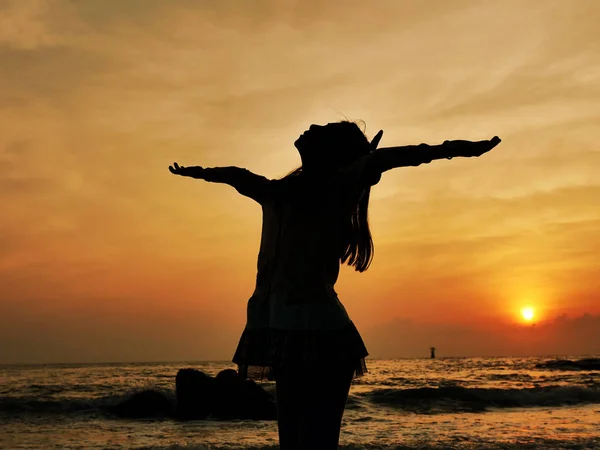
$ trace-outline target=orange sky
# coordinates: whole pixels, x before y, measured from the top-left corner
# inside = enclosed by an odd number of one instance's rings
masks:
[[[292,142],[309,125],[348,118],[365,120],[369,139],[381,128],[385,130],[382,146],[460,139],[480,140],[499,135],[504,143],[483,158],[446,161],[388,172],[373,190],[370,212],[376,259],[364,275],[343,268],[337,291],[374,357],[426,356],[429,345],[437,345],[441,355],[600,353],[600,143],[600,4],[596,0],[432,1],[311,1],[105,1],[13,0],[0,4],[0,363],[26,362],[230,359],[244,325],[246,303],[253,289],[261,219],[259,206],[225,186],[171,176],[166,167],[171,163],[209,166],[238,165],[272,178],[282,176],[300,163]],[[527,304],[537,309],[536,326],[519,324],[519,310]]]

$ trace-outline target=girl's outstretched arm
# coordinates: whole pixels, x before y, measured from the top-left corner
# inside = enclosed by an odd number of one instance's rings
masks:
[[[176,175],[186,176],[211,182],[224,183],[232,186],[241,194],[261,203],[267,194],[270,181],[266,177],[255,174],[249,170],[233,166],[227,167],[205,168],[198,166],[186,167],[180,166],[175,162],[173,166],[169,166],[170,172]]]
[[[490,140],[473,142],[464,140],[447,141],[439,145],[430,145],[424,144],[383,148],[375,150],[377,144],[382,134],[381,130],[376,136],[371,145],[373,149],[370,153],[360,158],[351,165],[343,170],[347,182],[360,187],[371,186],[379,181],[382,173],[397,167],[416,166],[439,159],[458,157],[473,157],[480,156],[498,145],[502,141],[496,136]]]
[[[383,148],[374,151],[366,157],[370,160],[367,162],[368,170],[380,173],[397,167],[416,166],[438,159],[450,159],[454,157],[477,157],[489,151],[501,142],[500,138],[496,136],[490,140],[478,141],[475,142],[463,140],[446,141],[440,145],[431,145],[425,144]]]

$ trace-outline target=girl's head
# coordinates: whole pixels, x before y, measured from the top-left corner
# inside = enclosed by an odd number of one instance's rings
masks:
[[[294,143],[300,154],[303,170],[317,171],[321,172],[340,168],[350,164],[370,151],[370,144],[366,137],[356,123],[347,121],[332,123],[323,126],[317,125],[312,125]]]
[[[318,173],[326,175],[350,164],[371,151],[371,144],[356,123],[347,121],[335,123],[330,123],[324,126],[312,125],[294,143],[300,154],[302,161],[302,166],[289,174],[288,177],[293,177],[301,173]],[[346,216],[342,218],[342,228],[340,256],[341,262],[355,267],[356,271],[363,272],[368,268],[373,257],[374,248],[368,221],[368,207],[370,195],[370,185],[366,185]]]

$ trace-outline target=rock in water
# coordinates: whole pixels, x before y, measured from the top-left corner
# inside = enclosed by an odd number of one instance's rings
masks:
[[[182,419],[205,419],[211,412],[215,403],[215,380],[211,377],[198,370],[188,368],[179,370],[176,377],[177,416]]]
[[[239,377],[238,373],[232,369],[228,369],[220,372],[216,377],[216,397],[214,406],[212,412],[213,416],[220,419],[243,419],[266,420],[276,420],[277,415],[275,399],[261,387],[252,380],[245,380]]]
[[[171,415],[173,407],[170,400],[163,394],[157,391],[149,390],[145,390],[134,394],[111,409],[114,414],[122,418],[141,418],[164,417]]]
[[[177,372],[176,381],[177,416],[182,419],[204,419],[210,416],[217,419],[227,420],[236,419],[276,420],[277,415],[275,399],[260,386],[253,381],[242,379],[236,371],[232,369],[223,370],[214,378],[200,371],[193,369],[182,369]]]

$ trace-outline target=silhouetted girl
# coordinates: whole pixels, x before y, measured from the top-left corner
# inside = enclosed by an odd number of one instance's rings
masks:
[[[169,168],[172,173],[230,185],[262,206],[263,220],[256,287],[247,307],[247,323],[233,358],[243,378],[275,379],[280,445],[282,450],[337,449],[343,412],[353,376],[359,376],[366,372],[365,357],[369,355],[359,334],[334,290],[341,261],[362,272],[368,268],[373,256],[373,245],[367,218],[370,188],[379,181],[382,173],[395,167],[416,166],[442,158],[480,156],[501,142],[499,138],[480,142],[448,141],[436,146],[425,145],[394,147],[375,150],[382,132],[370,143],[356,123],[344,121],[323,126],[313,125],[295,141],[303,165],[282,179],[270,180],[242,168],[232,167],[211,168],[174,166]]]

